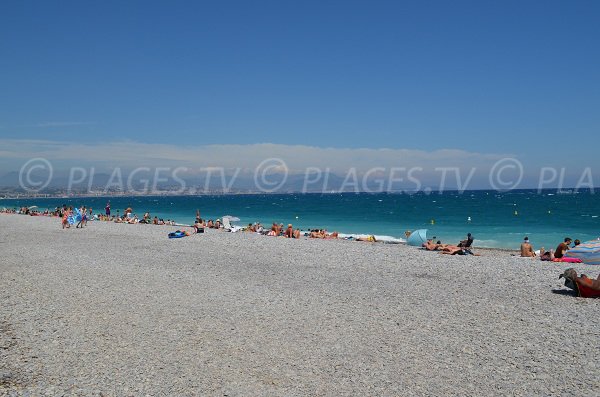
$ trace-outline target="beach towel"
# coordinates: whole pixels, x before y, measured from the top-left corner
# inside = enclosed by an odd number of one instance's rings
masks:
[[[81,211],[77,208],[75,208],[73,213],[68,217],[68,223],[71,225],[78,223],[82,220],[82,215]]]
[[[555,262],[574,263],[582,263],[582,260],[578,258],[568,257],[563,257],[561,258],[555,258],[551,261]]]
[[[600,298],[600,290],[593,288],[592,284],[593,280],[584,275],[583,275],[575,280],[578,288],[578,296],[586,298]]]
[[[173,238],[180,238],[188,236],[189,234],[185,232],[181,231],[177,230],[179,231],[173,232],[168,234],[168,238],[172,239]]]

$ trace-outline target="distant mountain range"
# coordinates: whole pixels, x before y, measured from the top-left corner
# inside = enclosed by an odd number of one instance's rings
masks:
[[[106,173],[93,174],[91,185],[88,177],[82,182],[69,185],[69,177],[65,175],[55,175],[42,192],[47,191],[70,191],[76,193],[91,191],[132,191],[141,192],[145,190],[168,190],[172,191],[183,190],[183,193],[198,192],[303,192],[376,191],[381,190],[381,183],[373,179],[363,182],[361,178],[354,179],[340,176],[332,173],[316,174],[271,174],[262,179],[253,175],[246,175],[230,176],[212,175],[209,179],[205,176],[191,177],[176,179],[165,177],[166,181],[161,179],[154,187],[152,178],[144,177],[133,178],[128,182],[128,175],[116,176]],[[10,172],[0,176],[0,187],[4,190],[26,191],[21,185],[18,172]],[[48,174],[31,172],[29,176],[31,181],[39,183],[47,180]],[[406,190],[414,186],[407,185]],[[399,188],[394,185],[395,191]]]

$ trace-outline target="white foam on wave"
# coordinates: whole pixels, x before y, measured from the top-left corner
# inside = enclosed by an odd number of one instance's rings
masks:
[[[489,240],[484,240],[476,239],[473,244],[474,246],[478,246],[484,248],[499,248],[503,247],[503,246],[500,241],[491,239]]]

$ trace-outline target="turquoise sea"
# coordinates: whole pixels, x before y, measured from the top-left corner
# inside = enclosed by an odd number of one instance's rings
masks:
[[[227,214],[240,217],[239,226],[258,221],[268,226],[273,222],[294,224],[302,229],[319,228],[350,234],[373,234],[404,238],[405,230],[428,229],[428,234],[447,243],[456,243],[470,231],[476,238],[475,246],[517,249],[524,236],[528,235],[535,248],[553,248],[566,236],[583,241],[600,237],[600,202],[593,192],[567,192],[527,190],[518,190],[502,193],[491,191],[475,191],[434,193],[398,194],[383,193],[379,194],[287,194],[179,196],[158,196],[10,199],[0,199],[0,208],[38,205],[41,210],[66,205],[93,207],[94,213],[103,212],[109,199],[113,214],[130,206],[140,218],[147,210],[151,215],[185,224],[193,223],[197,208],[204,219],[217,219]]]

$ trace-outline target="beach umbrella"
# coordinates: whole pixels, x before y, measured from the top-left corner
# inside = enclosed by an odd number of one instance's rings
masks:
[[[228,215],[224,216],[223,215],[223,219],[227,218],[231,222],[236,222],[240,221],[240,218],[234,216]]]
[[[412,232],[409,237],[408,236],[407,243],[408,245],[421,247],[423,243],[427,242],[427,229],[420,229]]]
[[[592,240],[583,243],[567,251],[565,254],[566,257],[577,258],[581,259],[582,263],[593,265],[600,265],[600,240]]]
[[[35,205],[34,205],[27,208],[30,210],[36,209],[39,207]]]

